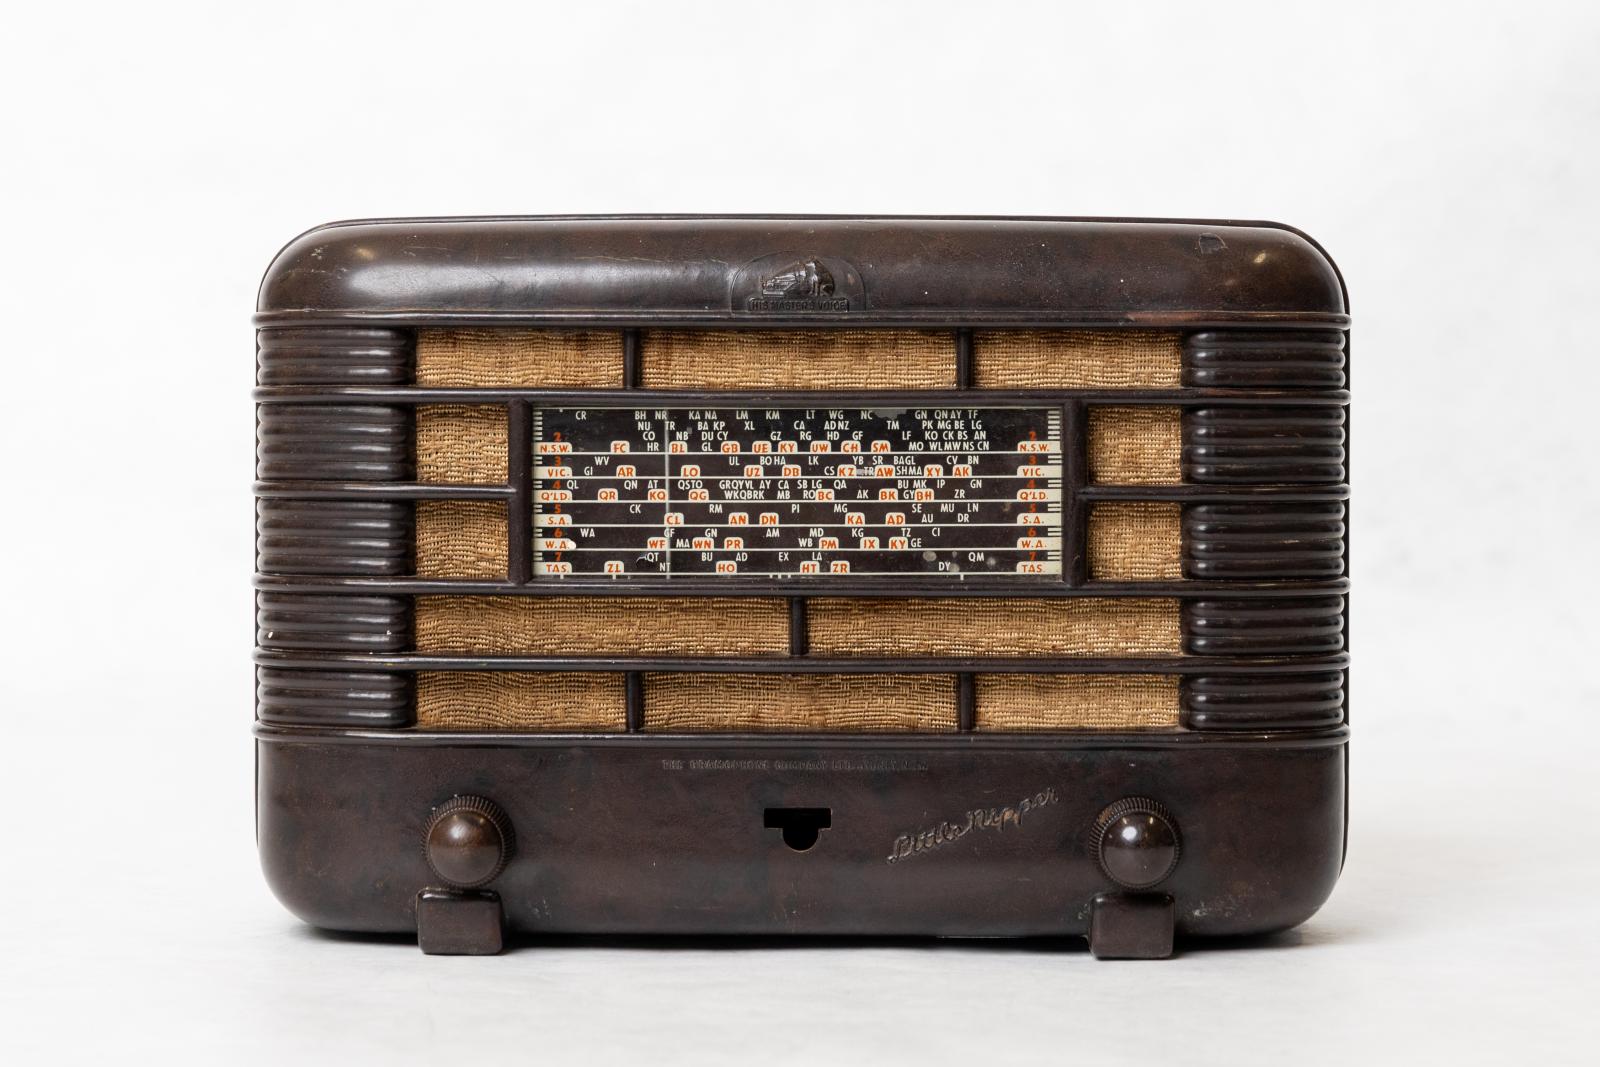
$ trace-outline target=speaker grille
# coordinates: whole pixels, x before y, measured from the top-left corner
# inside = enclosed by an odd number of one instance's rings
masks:
[[[626,728],[626,686],[624,676],[615,673],[561,672],[531,673],[497,672],[421,672],[417,679],[417,727],[428,730],[469,730],[535,732],[597,731],[618,733]]]
[[[419,331],[416,352],[416,380],[419,385],[463,387],[533,387],[546,388],[577,387],[620,387],[623,383],[623,343],[619,331],[578,332],[568,331],[480,329],[424,330]]]
[[[417,409],[416,423],[417,477],[423,482],[446,484],[503,484],[507,478],[507,414],[504,406],[424,405]]]
[[[1182,433],[1181,410],[1175,407],[1094,407],[1089,410],[1087,455],[1090,481],[1097,484],[1148,485],[1179,484],[1182,480]]]
[[[719,655],[782,654],[788,651],[788,608],[785,600],[769,598],[720,597],[545,597],[422,597],[416,605],[416,638],[419,651],[435,653],[491,653]]]
[[[1181,334],[1169,332],[1147,331],[976,331],[973,336],[973,384],[979,388],[1013,389],[1070,388],[1175,388],[1180,384],[1182,356]]]
[[[975,728],[981,731],[1012,731],[1170,729],[1180,725],[1179,677],[1168,675],[1081,675],[979,674],[975,680]]]
[[[1182,648],[1178,601],[1169,599],[1059,598],[950,598],[904,599],[816,598],[809,603],[809,646],[817,654],[893,656],[1177,654]]]
[[[647,389],[749,389],[753,388],[802,389],[947,388],[955,386],[955,339],[951,333],[890,330],[683,331],[659,330],[645,332],[641,338],[640,384]]]
[[[1090,577],[1103,580],[1153,581],[1176,579],[1182,576],[1181,541],[1181,510],[1179,504],[1159,502],[1115,502],[1096,504],[1090,509],[1087,524],[1087,552]]]
[[[494,501],[425,501],[416,503],[416,567],[418,576],[430,578],[504,578],[508,572],[506,506]]]
[[[792,731],[883,732],[898,731],[953,732],[957,724],[956,682],[952,675],[819,675],[662,674],[646,674],[644,729],[659,732]]]
[[[1169,597],[807,597],[797,637],[785,597],[653,596],[426,596],[415,604],[415,647],[421,654],[783,656],[798,646],[810,654],[835,657],[1164,656],[1185,654],[1181,602]],[[871,330],[656,330],[640,331],[635,342],[636,384],[645,388],[810,390],[955,387],[960,362],[955,331]],[[789,731],[954,731],[963,718],[961,689],[951,674],[708,673],[648,672],[639,678],[633,728],[662,732]],[[417,726],[433,730],[615,731],[629,728],[628,683],[623,673],[437,671],[417,675]],[[976,388],[1174,389],[1181,383],[1181,335],[1162,331],[976,331],[971,335],[970,379]],[[1173,729],[1180,726],[1179,682],[1175,675],[980,673],[972,675],[970,723],[978,731]],[[619,387],[626,377],[622,331],[423,330],[416,345],[418,384],[471,387]],[[1184,482],[1184,416],[1177,405],[1089,404],[1084,428],[1085,476],[1092,485],[1167,486]],[[1182,578],[1183,509],[1178,503],[1116,500],[1093,503],[1085,510],[1083,550],[1088,578],[1104,581],[1167,581]],[[429,484],[506,485],[510,433],[505,406],[442,403],[416,409],[416,479]],[[500,579],[508,574],[506,505],[498,501],[418,500],[416,507],[416,573],[423,578]]]

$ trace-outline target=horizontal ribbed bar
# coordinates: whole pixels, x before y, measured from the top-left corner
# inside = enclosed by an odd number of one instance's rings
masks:
[[[1200,656],[1260,656],[1329,654],[1343,649],[1343,598],[1339,596],[1268,599],[1232,599],[1208,598],[1185,603],[1182,608],[1186,651]]]
[[[1311,729],[1337,725],[1344,720],[1344,675],[1340,670],[1320,673],[1273,675],[1209,675],[1186,677],[1181,684],[1183,725],[1191,729],[1212,730]]]
[[[1345,453],[1344,412],[1341,408],[1237,408],[1207,407],[1185,413],[1183,432],[1183,469],[1186,482],[1246,484],[1267,483],[1311,484],[1343,482]]]
[[[409,648],[413,600],[407,597],[306,595],[263,592],[257,595],[258,645],[283,650],[350,652],[400,652]]]
[[[410,380],[414,332],[410,330],[375,327],[302,327],[258,330],[257,379],[261,385],[324,385],[365,386],[402,385]]]
[[[502,404],[516,399],[554,406],[631,407],[684,405],[687,399],[697,406],[878,407],[970,407],[981,399],[982,406],[1040,406],[1076,400],[1122,405],[1239,406],[1338,406],[1349,403],[1349,394],[1340,390],[1311,395],[1295,391],[1143,390],[942,390],[816,391],[674,391],[664,390],[481,388],[435,387],[335,388],[279,386],[257,388],[252,395],[262,405],[439,404]]]
[[[1126,732],[1072,730],[1046,733],[1009,732],[889,733],[722,734],[714,740],[719,749],[756,751],[789,748],[885,752],[931,749],[1003,752],[1016,749],[1048,749],[1058,752],[1117,749],[1136,750],[1205,748],[1215,750],[1276,747],[1288,750],[1339,746],[1348,742],[1349,730],[1343,725],[1320,731],[1262,731],[1250,733],[1218,731],[1149,730]],[[561,733],[523,733],[472,731],[391,731],[351,728],[287,727],[258,722],[253,734],[267,743],[363,744],[429,748],[465,748],[480,747],[564,750],[588,746],[629,747],[644,751],[680,752],[686,748],[704,750],[705,734],[581,732]]]
[[[409,571],[412,552],[412,509],[405,504],[384,502],[261,500],[257,506],[257,536],[258,570],[269,573],[311,575],[403,575]]]
[[[470,485],[403,482],[348,482],[282,480],[256,482],[254,495],[264,498],[311,500],[342,500],[352,498],[367,500],[436,500],[509,499],[516,493],[512,487],[503,485]]]
[[[257,673],[257,713],[260,721],[279,725],[399,728],[411,725],[413,680],[410,674],[295,670],[261,666]]]
[[[1340,503],[1229,504],[1193,504],[1183,511],[1184,575],[1199,579],[1278,579],[1335,577],[1344,572],[1345,507]]]
[[[1078,496],[1085,501],[1119,500],[1168,501],[1203,503],[1211,502],[1262,501],[1301,502],[1340,501],[1348,499],[1350,494],[1349,485],[1324,486],[1232,485],[1175,485],[1157,486],[1135,485],[1087,485],[1078,490]]]
[[[1187,336],[1183,357],[1183,384],[1200,388],[1272,388],[1339,389],[1346,383],[1344,337],[1341,331],[1315,330],[1239,330],[1235,331],[1201,331]]]
[[[413,475],[411,412],[399,407],[368,405],[354,406],[263,405],[258,409],[257,448],[257,474],[260,479],[317,479],[339,481],[406,481]]]
[[[254,582],[259,589],[311,593],[346,591],[420,595],[628,595],[761,596],[788,595],[870,597],[963,596],[1069,597],[1073,596],[1250,598],[1275,597],[1303,597],[1309,594],[1344,593],[1350,583],[1344,578],[1322,581],[1213,582],[1205,581],[1120,582],[1094,581],[1071,587],[1062,582],[1024,578],[1002,584],[977,580],[944,580],[933,578],[918,582],[871,583],[822,577],[733,582],[684,578],[614,580],[609,578],[537,580],[520,585],[501,580],[389,578],[310,575],[258,574]]]
[[[957,673],[964,670],[984,673],[1151,674],[1236,672],[1243,673],[1278,673],[1343,667],[1347,661],[1343,654],[1315,658],[1231,657],[1040,657],[1028,658],[938,657],[739,656],[727,657],[652,656],[593,656],[369,655],[298,653],[258,650],[257,663],[309,670],[438,671],[468,671],[613,672],[644,671],[701,673]]]

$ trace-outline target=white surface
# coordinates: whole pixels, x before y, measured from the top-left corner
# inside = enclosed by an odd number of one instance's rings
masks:
[[[0,1057],[9,1063],[167,1059],[239,1062],[943,1062],[1592,1062],[1596,953],[1596,518],[1594,413],[1600,26],[1594,5],[1258,5],[939,5],[507,6],[282,4],[33,6],[10,11],[3,43],[6,247],[1,255],[4,513],[0,528],[0,775],[8,810],[0,863]],[[545,949],[488,960],[423,958],[411,944],[345,942],[309,933],[272,901],[255,868],[251,818],[251,311],[258,275],[279,244],[318,221],[364,215],[624,210],[1036,213],[1278,218],[1316,235],[1345,269],[1355,312],[1353,835],[1346,876],[1323,913],[1269,947],[1192,953],[1164,964],[1115,963],[1009,946]],[[109,602],[103,576],[126,577]]]

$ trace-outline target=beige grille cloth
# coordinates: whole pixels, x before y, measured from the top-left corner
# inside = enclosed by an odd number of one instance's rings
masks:
[[[573,331],[492,329],[425,329],[418,332],[416,359],[416,381],[418,385],[460,387],[620,387],[623,383],[623,345],[621,331]]]
[[[1135,598],[971,598],[883,599],[822,597],[808,603],[809,646],[818,655],[931,656],[1000,655],[1118,655],[1177,654],[1181,649],[1178,601],[1169,599]]]
[[[917,389],[955,386],[955,340],[952,331],[841,330],[684,331],[658,330],[643,333],[640,352],[640,384],[647,388],[777,388],[781,389],[890,388]]]
[[[786,654],[788,649],[788,607],[782,599],[737,597],[602,597],[544,596],[536,597],[421,597],[416,604],[415,621],[417,649],[427,653],[630,654],[694,655]]]
[[[1165,485],[1181,483],[1181,409],[1174,407],[1096,407],[1089,408],[1087,460],[1090,481],[1099,484],[1141,485]]]
[[[1177,675],[1066,675],[980,674],[974,679],[975,730],[986,731],[1117,730],[1155,728],[1176,729],[1179,724],[1179,689]]]
[[[957,724],[954,676],[946,675],[797,675],[653,674],[646,675],[644,701],[645,730],[660,732],[799,731],[866,732],[916,731],[953,732]]]
[[[420,482],[447,484],[505,484],[507,480],[507,412],[501,406],[424,405],[417,408],[416,421],[417,476]]]
[[[626,728],[625,677],[618,673],[508,672],[421,672],[417,680],[417,727],[429,730],[493,730],[535,732],[590,731],[618,732]]]
[[[1144,598],[887,600],[820,598],[809,604],[811,650],[835,655],[1170,654],[1180,649],[1176,601]],[[684,654],[781,654],[787,647],[787,607],[770,598],[616,598],[426,597],[417,604],[419,651]],[[641,385],[659,388],[930,388],[954,386],[954,339],[949,333],[910,331],[649,331],[641,349]],[[646,729],[661,731],[953,731],[956,723],[954,678],[946,675],[764,675],[650,674],[646,681]],[[418,726],[425,729],[622,730],[626,718],[623,676],[612,673],[425,672],[418,676]],[[1178,385],[1179,335],[1144,331],[979,331],[974,338],[974,375],[979,387],[1154,388]],[[619,332],[421,330],[417,358],[418,384],[451,386],[608,387],[623,384]],[[1176,679],[1141,675],[1039,676],[1007,674],[976,678],[978,728],[994,730],[1117,729],[1177,725]],[[438,483],[503,484],[507,449],[503,407],[431,404],[418,409],[418,479]],[[1094,481],[1115,484],[1177,483],[1180,446],[1177,409],[1117,407],[1090,410],[1089,465]],[[417,573],[424,577],[500,577],[506,573],[504,505],[477,501],[422,501],[417,504]],[[1178,505],[1116,503],[1095,505],[1089,516],[1089,559],[1094,578],[1178,578]]]
[[[507,573],[507,521],[505,504],[493,501],[418,501],[416,505],[416,572],[420,578],[503,578]]]
[[[973,336],[973,382],[977,388],[1106,388],[1177,388],[1181,380],[1181,337],[1178,333],[1139,330],[976,331]]]
[[[1091,578],[1113,580],[1165,580],[1181,578],[1181,527],[1180,504],[1165,502],[1109,502],[1092,505],[1087,518],[1087,563]]]

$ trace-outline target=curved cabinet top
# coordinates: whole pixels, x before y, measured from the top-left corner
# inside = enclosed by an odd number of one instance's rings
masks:
[[[321,226],[296,238],[273,259],[260,288],[257,319],[261,325],[347,321],[427,323],[506,322],[614,325],[662,323],[824,325],[1156,325],[1301,324],[1341,327],[1348,323],[1345,291],[1335,265],[1316,244],[1293,228],[1258,222],[1017,218],[684,216],[584,216],[350,221]]]

